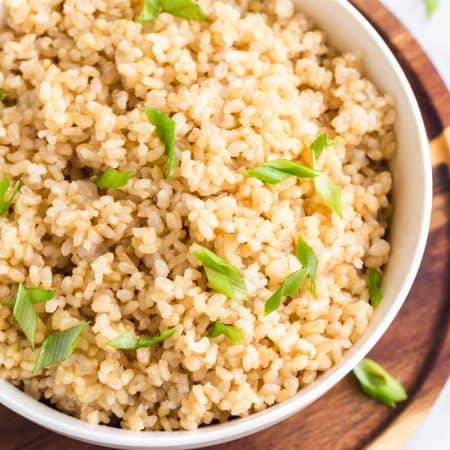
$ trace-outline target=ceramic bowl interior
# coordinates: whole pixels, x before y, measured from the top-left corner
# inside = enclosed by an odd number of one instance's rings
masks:
[[[392,163],[394,212],[390,236],[392,247],[391,257],[384,280],[384,298],[364,336],[346,355],[342,362],[323,375],[312,385],[302,390],[293,398],[259,413],[220,425],[204,427],[197,431],[161,432],[131,432],[103,426],[92,426],[48,407],[27,396],[5,381],[0,381],[0,402],[12,410],[45,427],[73,438],[114,448],[139,449],[172,449],[195,448],[224,442],[242,437],[272,425],[299,411],[328,391],[362,359],[376,343],[393,320],[405,299],[417,272],[425,246],[431,210],[431,168],[427,138],[420,112],[412,91],[399,65],[381,38],[362,16],[345,0],[296,0],[298,7],[314,19],[319,26],[327,32],[331,44],[342,50],[360,51],[363,56],[367,75],[379,88],[388,93],[394,98],[398,114],[396,129],[398,144],[398,152]]]

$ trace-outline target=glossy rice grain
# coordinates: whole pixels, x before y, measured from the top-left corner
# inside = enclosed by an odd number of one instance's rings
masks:
[[[0,376],[23,388],[29,395],[46,399],[60,409],[94,424],[120,420],[122,427],[134,430],[194,429],[202,425],[248,415],[289,398],[339,361],[365,331],[373,313],[369,300],[367,281],[368,268],[380,268],[388,261],[390,246],[386,239],[391,178],[386,162],[396,151],[393,102],[364,77],[362,61],[354,54],[340,54],[326,41],[326,35],[301,14],[295,13],[292,0],[241,1],[199,0],[210,22],[185,21],[163,13],[151,24],[134,23],[140,2],[125,0],[5,0],[6,22],[0,33],[0,89],[10,94],[0,105],[0,175],[23,184],[10,212],[0,217],[0,302],[13,297],[19,284],[56,290],[55,298],[37,306],[40,315],[34,352],[15,322],[11,308],[0,305]],[[273,186],[243,175],[245,171],[273,159],[290,159],[310,167],[310,145],[322,131],[338,142],[323,152],[317,163],[342,189],[343,220],[332,214],[315,193],[312,180],[293,177]],[[241,270],[249,293],[247,301],[232,300],[207,288],[203,269],[191,254],[195,244],[206,246]],[[289,274],[302,268],[293,253],[299,235],[314,249],[319,261],[314,298],[308,284],[271,314],[264,316],[264,304]],[[32,372],[39,348],[47,335],[84,322],[90,322],[71,358],[32,377]],[[145,118],[145,105],[162,110],[176,121],[176,147],[181,161],[173,176],[166,179],[166,150],[153,125]],[[106,343],[127,331],[136,336],[155,335],[176,326],[176,333],[159,345],[130,352],[113,348]],[[99,189],[94,180],[109,167],[135,174],[125,187],[112,190]],[[216,321],[243,329],[245,343],[236,345],[223,337],[207,338],[209,327]]]

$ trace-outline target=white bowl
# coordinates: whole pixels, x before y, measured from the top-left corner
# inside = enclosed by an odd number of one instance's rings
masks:
[[[277,423],[301,410],[324,394],[344,377],[374,346],[391,323],[405,300],[418,270],[426,242],[431,212],[432,190],[432,177],[428,143],[420,111],[410,86],[400,66],[383,40],[360,13],[345,0],[297,0],[299,7],[327,32],[330,42],[341,50],[354,50],[363,52],[366,70],[369,77],[382,90],[394,97],[398,114],[396,129],[399,144],[398,153],[392,163],[394,177],[393,198],[395,209],[391,231],[392,254],[384,280],[384,297],[382,303],[375,313],[369,328],[361,339],[346,355],[341,363],[323,375],[312,385],[302,390],[291,399],[246,418],[234,420],[224,424],[204,427],[197,431],[159,432],[133,432],[102,426],[93,426],[57,411],[29,397],[5,381],[0,381],[0,402],[12,410],[34,422],[53,431],[84,441],[114,448],[149,450],[164,449],[190,449],[227,442],[256,432]]]

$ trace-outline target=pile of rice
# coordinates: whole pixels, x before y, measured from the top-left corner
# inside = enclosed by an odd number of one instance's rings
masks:
[[[183,430],[247,415],[289,398],[335,364],[366,330],[373,312],[368,299],[367,270],[387,263],[390,247],[385,237],[390,206],[391,175],[385,162],[396,152],[393,102],[364,77],[358,56],[338,53],[308,19],[294,11],[293,0],[199,0],[210,22],[186,21],[164,13],[146,26],[134,22],[140,6],[129,0],[4,0],[6,16],[0,35],[0,88],[10,94],[0,107],[0,174],[23,184],[10,212],[0,217],[0,302],[13,297],[19,284],[56,290],[55,299],[37,306],[40,317],[36,338],[37,348],[52,331],[66,329],[86,320],[90,322],[71,358],[32,377],[32,369],[37,356],[18,327],[8,306],[0,306],[0,376],[23,388],[30,396],[46,399],[60,409],[91,423],[121,423],[121,427],[134,430]],[[310,164],[309,144],[324,131],[339,143],[323,152],[318,165],[342,188],[343,221],[330,211],[314,191],[311,180],[292,177],[275,186],[242,175],[245,170],[277,157]],[[247,302],[232,300],[207,288],[204,270],[190,253],[196,243],[207,247],[236,266],[244,276],[249,294]],[[264,303],[289,274],[301,267],[293,251],[299,235],[312,246],[319,260],[315,298],[306,284],[299,294],[264,318]],[[175,120],[180,165],[172,178],[165,178],[166,149],[144,113],[145,105],[165,111]],[[158,346],[129,352],[115,349],[105,343],[126,330],[151,335],[174,326],[178,332]],[[108,167],[134,171],[134,176],[124,189],[99,190],[93,180]],[[246,343],[237,346],[223,338],[207,338],[208,327],[216,320],[242,328]]]

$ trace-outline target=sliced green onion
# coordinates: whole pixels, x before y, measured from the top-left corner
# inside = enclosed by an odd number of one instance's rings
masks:
[[[138,338],[133,337],[130,333],[126,332],[111,340],[106,344],[115,348],[126,350],[135,350],[141,348],[146,348],[151,347],[165,340],[170,337],[176,332],[176,328],[173,328],[166,330],[155,336],[142,336]]]
[[[312,150],[313,157],[315,161],[319,158],[325,148],[330,147],[336,145],[336,141],[333,140],[329,138],[329,136],[325,133],[321,133],[313,142],[310,146],[311,152]]]
[[[133,172],[129,171],[124,172],[120,171],[110,168],[108,168],[96,179],[95,183],[101,188],[111,188],[115,189],[120,188],[125,186],[133,176]]]
[[[359,363],[353,370],[353,372],[358,381],[363,392],[367,395],[391,407],[395,407],[397,403],[405,401],[407,398],[407,394],[404,388],[399,381],[392,377],[386,370],[373,360],[366,358]]]
[[[138,345],[138,338],[133,337],[130,333],[126,332],[121,334],[115,338],[108,341],[106,345],[120,349],[135,349],[139,348]]]
[[[27,294],[26,290],[20,283],[16,296],[14,304],[13,315],[15,318],[21,329],[27,338],[32,348],[34,349],[36,328],[38,321],[38,315],[31,300]]]
[[[43,369],[65,360],[71,356],[75,349],[79,338],[87,325],[88,324],[84,322],[66,330],[54,333],[47,337],[40,350],[38,358],[33,369],[33,374],[37,373]]]
[[[17,181],[13,188],[11,193],[8,199],[5,199],[6,191],[7,193],[10,183],[8,177],[4,176],[0,182],[0,215],[4,214],[8,211],[12,204],[16,195],[20,188],[20,181]]]
[[[296,256],[303,266],[307,271],[310,278],[310,289],[312,294],[315,295],[316,290],[316,286],[315,282],[316,278],[318,264],[318,260],[313,250],[307,243],[303,238],[299,237],[297,241],[296,250],[295,249]]]
[[[26,294],[33,305],[35,304],[44,303],[54,298],[56,292],[52,290],[48,290],[37,288],[24,288],[21,283],[19,286],[19,290],[26,293]],[[9,306],[14,306],[15,302],[15,298],[14,298],[4,303],[4,305]]]
[[[4,304],[8,306],[13,306],[13,315],[33,348],[35,345],[35,335],[38,319],[38,315],[34,308],[34,304],[46,302],[54,297],[54,291],[35,288],[26,288],[20,283],[15,297]]]
[[[44,303],[54,298],[55,294],[55,290],[48,290],[37,288],[25,288],[26,292],[30,299],[33,304]]]
[[[328,175],[323,172],[320,172],[319,176],[314,178],[315,191],[320,195],[330,209],[336,213],[342,219],[342,193],[340,188]],[[337,143],[330,139],[326,133],[321,133],[310,146],[312,152],[313,166],[315,169],[317,159],[319,158],[325,148],[335,145]]]
[[[150,123],[154,125],[159,136],[166,148],[168,155],[167,162],[166,177],[172,176],[178,165],[178,159],[175,150],[175,121],[172,119],[165,113],[154,108],[146,107],[145,112]]]
[[[258,167],[246,171],[245,175],[249,177],[253,177],[270,184],[277,184],[292,176],[307,178],[317,177],[320,172],[289,160],[280,159],[276,160],[270,161]]]
[[[232,299],[239,300],[244,300],[248,297],[246,286],[243,278],[239,271],[233,266],[223,259],[219,257],[205,247],[199,247],[192,254],[203,264],[208,281],[208,286],[217,292],[221,293]]]
[[[280,305],[283,297],[290,297],[296,295],[303,285],[305,281],[309,271],[305,268],[301,269],[301,270],[294,272],[287,277],[280,288],[278,288],[274,294],[266,301],[264,315],[266,316],[277,309]]]
[[[154,20],[160,13],[161,8],[159,0],[144,0],[143,3],[142,10],[140,14],[136,19],[137,22],[142,23]]]
[[[142,11],[136,20],[141,23],[153,20],[162,12],[165,12],[174,16],[190,20],[206,21],[209,18],[204,14],[199,5],[195,0],[144,0]]]
[[[244,341],[244,333],[240,328],[229,325],[226,325],[219,321],[215,321],[213,325],[208,334],[209,337],[214,338],[223,335],[234,344],[242,344]]]
[[[319,176],[314,179],[314,182],[316,191],[322,198],[330,209],[334,212],[341,218],[343,217],[342,212],[342,193],[340,187],[327,175],[322,172]]]
[[[196,0],[160,0],[162,11],[178,17],[190,20],[206,21],[209,18],[204,14]]]
[[[381,303],[382,297],[381,287],[382,281],[382,273],[378,269],[372,268],[369,273],[368,280],[368,285],[369,295],[370,301],[372,306],[377,307]]]
[[[8,97],[8,94],[4,91],[0,89],[0,101],[2,101]]]
[[[424,0],[427,14],[429,18],[431,18],[439,7],[440,3],[440,0]]]

